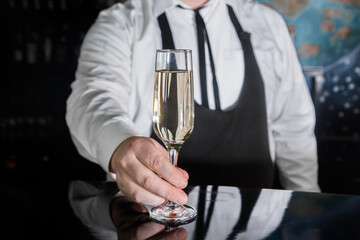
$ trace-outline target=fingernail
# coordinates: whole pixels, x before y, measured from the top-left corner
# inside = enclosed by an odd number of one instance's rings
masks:
[[[187,198],[182,196],[180,196],[178,197],[176,202],[182,205],[186,203],[187,202]]]
[[[183,176],[187,179],[189,179],[189,176],[187,172],[185,171],[183,171]]]
[[[178,183],[178,186],[181,188],[185,188],[187,186],[187,182],[182,180],[181,179]]]

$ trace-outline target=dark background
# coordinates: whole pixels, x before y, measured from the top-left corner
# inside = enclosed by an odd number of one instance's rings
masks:
[[[102,180],[106,176],[100,167],[82,158],[77,152],[71,140],[65,121],[65,112],[66,100],[70,93],[70,85],[74,78],[80,46],[85,33],[94,21],[99,11],[117,1],[94,0],[7,0],[1,2],[2,32],[1,63],[3,74],[1,79],[0,96],[0,146],[1,151],[0,180],[1,215],[6,217],[5,232],[9,239],[21,239],[31,236],[58,239],[90,239],[84,228],[73,216],[67,202],[67,186],[70,181],[79,179],[88,180]],[[359,135],[344,134],[344,126],[348,126],[346,132],[358,133],[358,120],[356,116],[339,119],[339,111],[334,112],[327,106],[321,105],[320,100],[321,94],[313,95],[317,103],[317,135],[319,148],[320,186],[324,192],[360,194]],[[344,97],[338,96],[329,99],[334,108],[343,108]],[[326,78],[323,92],[333,88]],[[313,78],[309,77],[309,86],[312,91]]]
[[[1,0],[2,34],[1,60],[3,75],[0,89],[0,147],[1,151],[0,180],[0,215],[4,224],[0,227],[0,239],[25,239],[33,237],[37,239],[91,239],[86,230],[72,214],[67,198],[67,188],[70,181],[78,179],[89,180],[102,180],[106,176],[100,167],[82,158],[77,152],[71,140],[65,121],[66,100],[70,93],[70,85],[74,78],[80,46],[84,35],[96,18],[100,10],[110,5],[115,1],[93,0]]]
[[[2,16],[6,21],[4,33],[5,43],[2,47],[5,54],[1,54],[5,73],[2,78],[1,97],[1,117],[0,121],[1,133],[1,176],[4,183],[20,185],[47,181],[57,177],[61,179],[70,179],[75,176],[90,178],[104,177],[100,170],[78,155],[71,141],[65,121],[66,100],[70,93],[70,85],[74,78],[80,46],[85,33],[94,21],[99,11],[107,6],[110,1],[96,0],[78,0],[74,1],[64,0],[19,0],[1,1],[4,6],[1,11]]]

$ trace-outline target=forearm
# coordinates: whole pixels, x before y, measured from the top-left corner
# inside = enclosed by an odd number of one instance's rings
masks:
[[[135,128],[128,111],[130,94],[132,86],[131,79],[131,42],[129,38],[131,35],[131,29],[125,28],[126,24],[118,24],[120,20],[103,13],[89,31],[86,36],[83,43],[76,73],[76,79],[71,86],[72,92],[68,99],[67,104],[66,120],[75,144],[80,153],[86,158],[101,165],[108,172],[108,163],[113,152],[116,148],[124,139],[137,134]]]
[[[291,91],[287,91],[280,94],[281,101],[277,102],[275,110],[277,113],[274,118],[272,127],[275,143],[275,155],[276,163],[280,171],[280,180],[285,188],[294,190],[313,191],[319,191],[318,183],[318,170],[317,147],[316,139],[314,130],[315,124],[315,110],[306,86],[305,80],[299,79],[294,85]]]
[[[279,171],[280,182],[285,189],[301,191],[313,191],[317,192],[321,190],[318,185],[318,168],[317,155],[316,142],[315,138],[310,138],[310,137],[306,139],[302,138],[298,139],[284,139],[283,140],[278,139],[277,144],[277,152],[276,163],[278,167]]]

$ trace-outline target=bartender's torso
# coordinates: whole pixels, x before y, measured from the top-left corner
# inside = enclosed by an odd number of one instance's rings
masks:
[[[257,17],[254,23],[255,14],[261,15],[264,7],[251,2],[211,0],[200,12],[205,22],[211,44],[215,64],[222,110],[228,110],[235,107],[243,85],[244,73],[244,64],[243,49],[233,25],[228,15],[227,2],[232,5],[244,30],[251,34],[251,40],[261,75],[266,76],[264,80],[267,111],[271,113],[274,92],[268,91],[273,88],[266,85],[276,85],[278,80],[276,73],[276,58],[280,57],[274,49],[277,49],[276,42],[272,40],[271,33],[266,27],[266,20],[263,16]],[[194,85],[195,101],[201,105],[201,92],[199,70],[198,64],[199,60],[196,33],[196,24],[193,12],[182,9],[170,4],[169,8],[161,10],[154,7],[149,23],[141,22],[138,30],[134,32],[134,37],[138,38],[134,45],[133,59],[132,63],[134,67],[133,76],[133,88],[138,89],[132,92],[129,109],[138,109],[134,115],[134,122],[144,134],[150,136],[152,129],[152,104],[153,92],[148,89],[153,89],[155,49],[162,49],[161,31],[158,24],[157,17],[164,12],[166,13],[176,48],[193,49]],[[208,96],[209,108],[214,110],[215,106],[212,81],[212,74],[208,54],[206,50],[206,63]],[[274,158],[273,140],[269,128],[269,144],[271,157]],[[254,24],[258,24],[261,28],[250,28]],[[153,38],[148,37],[153,34]],[[269,115],[266,120],[269,121]]]

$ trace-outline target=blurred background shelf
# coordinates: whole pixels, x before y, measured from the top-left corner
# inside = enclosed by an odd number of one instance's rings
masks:
[[[1,63],[4,74],[1,79],[0,98],[0,130],[1,158],[0,175],[2,188],[10,185],[21,188],[25,188],[33,184],[46,185],[50,182],[54,184],[66,184],[69,180],[81,178],[92,179],[102,179],[106,176],[99,167],[82,158],[77,152],[72,143],[65,121],[66,100],[70,93],[70,85],[74,78],[80,47],[85,34],[98,15],[99,11],[113,4],[117,1],[90,0],[7,0],[1,2],[1,13],[5,27],[3,33],[5,43],[2,47]]]

